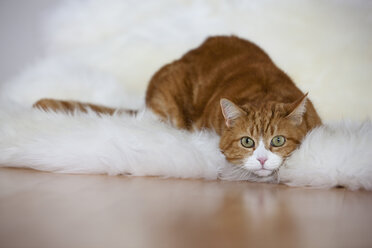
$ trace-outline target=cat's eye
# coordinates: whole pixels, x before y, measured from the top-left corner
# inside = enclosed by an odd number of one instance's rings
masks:
[[[271,145],[275,147],[278,147],[283,146],[286,141],[285,137],[280,135],[279,136],[275,136],[271,141]]]
[[[253,139],[252,139],[249,137],[243,137],[242,139],[241,137],[241,142],[242,146],[246,148],[250,148],[254,147],[255,143],[254,143]]]

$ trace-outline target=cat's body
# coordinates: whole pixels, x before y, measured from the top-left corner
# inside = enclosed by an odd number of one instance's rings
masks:
[[[253,43],[234,36],[229,37],[221,36],[207,39],[201,46],[185,54],[182,58],[162,67],[152,78],[148,87],[146,97],[146,106],[166,121],[179,128],[190,130],[207,128],[215,130],[221,137],[220,146],[221,150],[229,161],[246,169],[258,176],[268,176],[274,173],[284,161],[299,144],[308,131],[322,123],[312,104],[284,72],[277,68],[266,53]],[[34,106],[49,109],[48,104],[35,104]],[[107,114],[113,112],[106,109]]]
[[[292,103],[304,95],[284,72],[277,68],[266,53],[253,43],[233,36],[229,37],[221,36],[207,39],[201,46],[185,54],[182,58],[162,67],[152,78],[148,87],[146,97],[146,105],[159,115],[179,128],[192,129],[211,128],[221,135],[225,127],[225,121],[220,108],[220,98],[227,98],[239,106],[244,107],[253,106],[260,108],[269,102]],[[304,116],[304,127],[308,129],[320,123],[320,119],[316,113],[312,104],[308,101],[307,110]]]

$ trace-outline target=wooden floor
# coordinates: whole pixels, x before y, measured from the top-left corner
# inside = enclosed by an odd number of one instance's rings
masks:
[[[372,247],[372,193],[363,191],[352,192],[344,189],[325,190],[293,188],[280,185],[256,184],[245,182],[233,182],[147,178],[133,178],[114,176],[90,175],[67,175],[37,172],[29,170],[0,168],[0,247],[25,247],[29,248],[58,247],[91,247],[143,247],[147,248],[206,247],[334,247]]]

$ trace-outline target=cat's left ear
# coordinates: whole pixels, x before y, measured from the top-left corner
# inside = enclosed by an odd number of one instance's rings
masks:
[[[288,119],[294,122],[296,126],[301,124],[303,119],[303,115],[305,114],[306,110],[307,97],[308,93],[306,93],[306,94],[294,102],[290,104],[289,103],[287,109],[288,111],[286,117]]]
[[[231,101],[224,98],[223,97],[220,101],[220,102],[222,113],[225,119],[226,125],[228,127],[232,127],[234,123],[236,120],[237,119],[245,114],[244,110],[243,110],[232,102]]]

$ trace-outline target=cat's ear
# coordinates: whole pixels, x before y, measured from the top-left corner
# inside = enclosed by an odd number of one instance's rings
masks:
[[[223,116],[224,116],[227,127],[232,127],[236,119],[245,114],[244,110],[243,110],[232,102],[224,98],[223,97],[220,101],[221,108]]]
[[[305,114],[306,110],[307,97],[308,93],[306,93],[306,94],[294,102],[287,105],[287,113],[286,118],[294,122],[296,126],[301,124],[303,119],[303,115]]]

